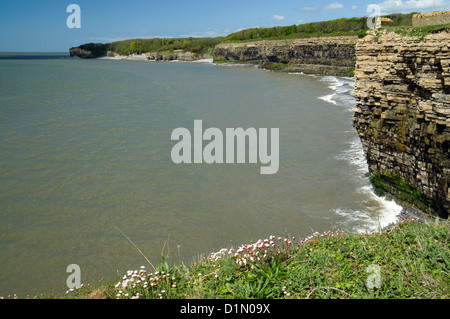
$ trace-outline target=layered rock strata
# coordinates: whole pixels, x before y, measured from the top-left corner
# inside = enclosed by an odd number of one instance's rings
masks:
[[[221,61],[251,63],[266,66],[276,64],[282,64],[289,67],[289,71],[305,71],[309,73],[317,73],[318,69],[322,73],[326,73],[331,70],[331,73],[337,74],[348,73],[349,69],[353,69],[356,59],[355,52],[356,36],[344,36],[340,37],[328,37],[282,40],[266,40],[250,42],[236,43],[223,43],[216,45],[213,55],[214,59]]]
[[[420,26],[431,25],[435,25],[446,24],[450,23],[450,11],[435,11],[437,12],[429,13],[417,14],[412,17],[412,23],[413,27]]]
[[[366,156],[370,172],[375,185],[414,205],[426,213],[430,212],[447,219],[450,208],[450,51],[450,33],[444,28],[438,33],[430,34],[421,39],[415,37],[401,36],[392,32],[379,32],[371,30],[365,38],[359,40],[356,45],[355,86],[353,94],[356,100],[354,111],[353,123],[360,137]]]

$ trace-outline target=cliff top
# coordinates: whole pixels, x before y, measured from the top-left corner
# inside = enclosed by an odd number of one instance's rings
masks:
[[[418,26],[414,27],[408,26],[390,26],[382,27],[378,29],[368,30],[367,33],[369,35],[376,35],[376,39],[382,34],[391,32],[403,36],[413,37],[420,41],[424,39],[427,36],[431,34],[441,34],[448,35],[450,32],[450,23],[446,23],[448,24],[430,25]]]
[[[431,13],[427,13],[417,14],[413,15],[413,18],[430,17],[441,15],[450,14],[450,11],[436,11]]]
[[[333,43],[348,44],[356,44],[358,40],[358,35],[350,35],[348,36],[331,36],[317,37],[313,37],[294,39],[288,39],[278,40],[274,39],[260,40],[241,42],[228,42],[220,43],[215,47],[229,47],[250,46],[272,45],[276,46],[293,45],[321,44]]]

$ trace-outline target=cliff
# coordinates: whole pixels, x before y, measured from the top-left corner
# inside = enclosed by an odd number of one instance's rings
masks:
[[[412,20],[412,25],[413,27],[429,25],[437,25],[446,24],[450,23],[450,11],[435,11],[437,12],[429,13],[417,14],[413,15]]]
[[[88,43],[90,44],[85,44],[78,47],[73,47],[69,49],[70,56],[72,57],[89,58],[93,58],[102,57],[107,55],[108,46],[106,44],[96,43]]]
[[[153,52],[138,54],[120,55],[112,51],[108,51],[106,55],[107,57],[114,58],[120,60],[139,60],[162,61],[194,61],[200,59],[200,57],[196,56],[193,52],[163,52],[165,53],[157,52]]]
[[[264,67],[286,68],[290,71],[302,71],[306,73],[314,73],[340,75],[348,75],[353,69],[356,60],[355,51],[355,45],[357,41],[357,36],[343,36],[339,37],[327,37],[283,40],[266,40],[250,42],[234,43],[223,43],[216,45],[213,55],[215,61],[252,63],[261,65]]]
[[[355,88],[353,94],[356,100],[354,111],[353,124],[359,134],[366,156],[373,183],[377,188],[395,195],[398,199],[409,203],[423,211],[447,218],[450,207],[450,36],[448,28],[442,28],[438,32],[427,35],[423,38],[399,35],[393,32],[381,31],[369,31],[367,36],[356,43]]]

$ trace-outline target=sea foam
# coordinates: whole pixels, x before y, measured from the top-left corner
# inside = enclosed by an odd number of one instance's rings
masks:
[[[372,204],[361,210],[345,208],[341,207],[333,209],[334,213],[345,218],[349,221],[361,221],[361,226],[356,229],[359,232],[365,232],[375,230],[396,222],[397,218],[402,211],[402,207],[392,200],[382,197],[376,195],[370,182],[369,171],[363,148],[359,138],[354,131],[354,136],[351,140],[347,149],[337,156],[336,159],[347,161],[351,166],[355,172],[352,176],[359,186],[355,190],[363,195],[376,205]],[[320,99],[334,105],[343,107],[346,111],[351,112],[355,102],[352,94],[354,87],[354,79],[349,77],[324,76],[320,80],[328,83],[329,87],[334,93],[318,97]]]

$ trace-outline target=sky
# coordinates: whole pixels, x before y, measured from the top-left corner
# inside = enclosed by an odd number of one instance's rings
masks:
[[[419,12],[431,12],[439,10],[450,10],[450,0],[318,0],[310,1],[288,0],[229,0],[223,1],[185,0],[29,0],[0,0],[0,52],[68,52],[69,48],[90,42],[105,43],[132,38],[193,37],[207,37],[224,36],[242,29],[254,27],[267,27],[297,24],[335,19],[345,17],[361,17],[371,15],[374,11],[368,11],[368,4],[379,4],[380,14]],[[79,28],[68,28],[67,19],[75,12],[66,10],[70,4],[76,4],[80,9]]]

